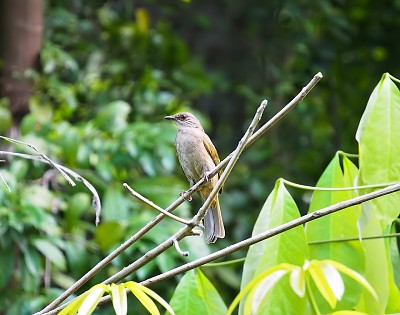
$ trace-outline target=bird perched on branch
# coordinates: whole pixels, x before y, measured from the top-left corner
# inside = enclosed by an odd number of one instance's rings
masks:
[[[166,116],[165,119],[175,121],[178,127],[175,144],[178,158],[183,171],[192,186],[202,178],[205,177],[206,180],[203,185],[199,188],[198,192],[203,202],[206,200],[218,181],[218,175],[208,179],[209,172],[220,162],[218,154],[208,135],[205,133],[203,128],[198,119],[191,113],[183,112],[170,116]],[[215,243],[217,239],[226,237],[217,193],[204,218],[205,235],[207,243]],[[221,193],[222,189],[219,191]]]

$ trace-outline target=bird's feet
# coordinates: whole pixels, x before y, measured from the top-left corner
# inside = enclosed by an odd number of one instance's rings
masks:
[[[212,173],[207,171],[205,172],[204,172],[203,176],[205,180],[205,181],[209,181],[210,179],[210,173]]]
[[[183,197],[183,199],[190,202],[191,200],[192,202],[192,196],[188,195],[187,196],[187,191],[183,190],[185,191],[180,192],[180,193],[179,195]]]

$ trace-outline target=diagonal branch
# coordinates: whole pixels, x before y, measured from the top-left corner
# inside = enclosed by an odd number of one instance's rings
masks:
[[[164,214],[160,214],[142,228],[96,265],[73,285],[41,311],[34,315],[39,315],[50,314],[49,311],[54,309],[59,305],[67,298],[75,292],[98,272],[111,262],[115,258],[159,223],[165,216]],[[268,130],[273,126],[289,112],[299,104],[323,77],[319,71],[309,82],[283,109],[276,114],[256,132],[250,137],[245,147],[246,149],[259,138]],[[230,154],[209,173],[209,179],[213,176],[228,163],[232,156],[232,154]],[[181,196],[164,210],[170,212],[177,208],[181,204],[186,200]],[[186,197],[191,196],[204,182],[204,177],[202,179],[186,191]],[[51,314],[55,314],[53,311]]]
[[[168,279],[218,259],[259,242],[284,232],[288,230],[304,224],[308,222],[330,214],[373,199],[389,194],[400,191],[400,183],[394,185],[369,193],[344,201],[338,203],[313,212],[291,221],[259,234],[242,241],[223,249],[209,255],[173,269],[169,271],[141,282],[142,285],[148,286],[160,281]]]

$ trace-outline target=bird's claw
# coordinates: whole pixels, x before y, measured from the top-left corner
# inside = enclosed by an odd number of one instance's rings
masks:
[[[209,178],[211,172],[204,172],[204,178],[207,182],[208,181],[210,180],[210,176]]]
[[[183,191],[179,194],[182,198],[183,196],[183,199],[190,202],[191,200],[192,202],[192,196],[188,195],[190,196],[187,195],[187,191]]]

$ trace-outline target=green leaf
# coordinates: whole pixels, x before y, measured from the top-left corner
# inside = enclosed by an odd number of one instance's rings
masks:
[[[374,184],[400,181],[400,123],[400,91],[391,79],[389,74],[385,73],[380,81],[373,91],[368,101],[367,106],[361,120],[357,131],[356,138],[359,144],[360,181],[364,184]],[[396,193],[375,199],[370,202],[380,221],[383,227],[390,225],[398,216],[400,212],[400,193]]]
[[[339,311],[331,313],[331,315],[371,315],[366,313],[355,311],[343,310],[345,311]]]
[[[0,271],[0,288],[3,288],[7,283],[11,276],[13,272],[13,266],[15,262],[14,253],[14,251],[9,247],[4,247],[0,245],[1,258]]]
[[[388,277],[389,285],[389,297],[388,302],[386,308],[386,314],[400,313],[400,293],[398,279],[400,276],[398,271],[400,270],[400,259],[397,238],[390,238],[386,240],[387,256],[391,258],[388,259],[388,269],[389,279]],[[395,224],[393,224],[391,228],[391,233],[396,233]]]
[[[202,273],[199,269],[187,272],[181,280],[176,288],[173,296],[170,302],[171,307],[172,307],[177,315],[193,315],[198,314],[211,315],[226,314],[227,309],[222,299],[212,284]]]
[[[105,251],[116,244],[121,240],[124,235],[125,228],[119,223],[115,221],[107,221],[107,222],[100,224],[97,228],[95,232],[95,240],[102,250]]]
[[[34,240],[33,241],[33,245],[47,258],[55,265],[62,270],[66,270],[66,261],[64,256],[61,250],[54,245],[53,243],[46,239],[36,239]]]
[[[104,199],[102,210],[102,222],[111,221],[127,220],[129,217],[129,209],[130,203],[128,195],[124,195],[120,188],[110,184],[107,188]]]
[[[111,134],[115,134],[123,130],[127,125],[127,121],[128,115],[132,109],[128,103],[118,100],[120,101],[115,101],[108,104],[100,109],[95,119],[95,123],[101,128],[111,133]]]
[[[11,127],[12,121],[12,116],[10,112],[7,108],[1,107],[0,108],[0,134],[5,134],[10,127]]]
[[[299,226],[250,247],[244,265],[241,288],[243,289],[250,281],[258,275],[281,263],[289,263],[294,265],[301,266],[308,257],[308,250],[303,227]],[[256,235],[263,232],[299,217],[299,211],[294,201],[282,183],[278,180],[273,191],[269,196],[261,211],[254,227],[252,235]],[[305,308],[305,298],[301,298],[292,290],[287,289],[290,285],[289,278],[283,278],[280,282],[275,285],[268,294],[265,300],[261,302],[259,314],[264,314],[271,313],[278,314],[283,313],[287,314],[296,313],[301,313]],[[243,301],[241,304],[240,313],[243,313]]]
[[[52,192],[43,186],[37,185],[33,185],[24,187],[22,193],[22,197],[21,195],[23,205],[34,205],[34,206],[48,210],[51,210],[54,204],[54,196]]]
[[[363,245],[365,252],[365,270],[364,277],[375,290],[378,295],[378,302],[372,298],[370,293],[366,288],[361,296],[360,301],[357,306],[356,310],[365,312],[371,314],[384,314],[389,295],[389,286],[388,282],[389,276],[389,271],[387,254],[384,239],[371,239],[373,240],[363,241]],[[367,203],[363,205],[363,212],[367,212],[368,219],[365,226],[363,228],[363,236],[374,236],[383,234],[381,225],[375,213]]]
[[[358,222],[361,210],[360,206],[354,206],[307,223],[305,228],[307,236],[309,242],[336,240],[359,237]],[[330,259],[340,262],[362,274],[365,269],[364,250],[360,241],[353,241],[332,242],[320,243],[310,245],[310,258],[319,260]],[[354,164],[346,157],[343,158],[343,174],[340,164],[339,154],[336,154],[325,170],[318,181],[317,187],[331,187],[336,188],[353,186],[358,172]],[[351,190],[345,191],[320,191],[316,190],[313,194],[309,210],[309,213],[356,196],[356,192]],[[357,305],[362,289],[361,287],[345,278],[344,280],[345,284],[346,292],[343,298],[337,305],[337,310],[344,309],[352,309]],[[328,306],[318,294],[315,295],[318,304],[323,312],[331,311]]]

